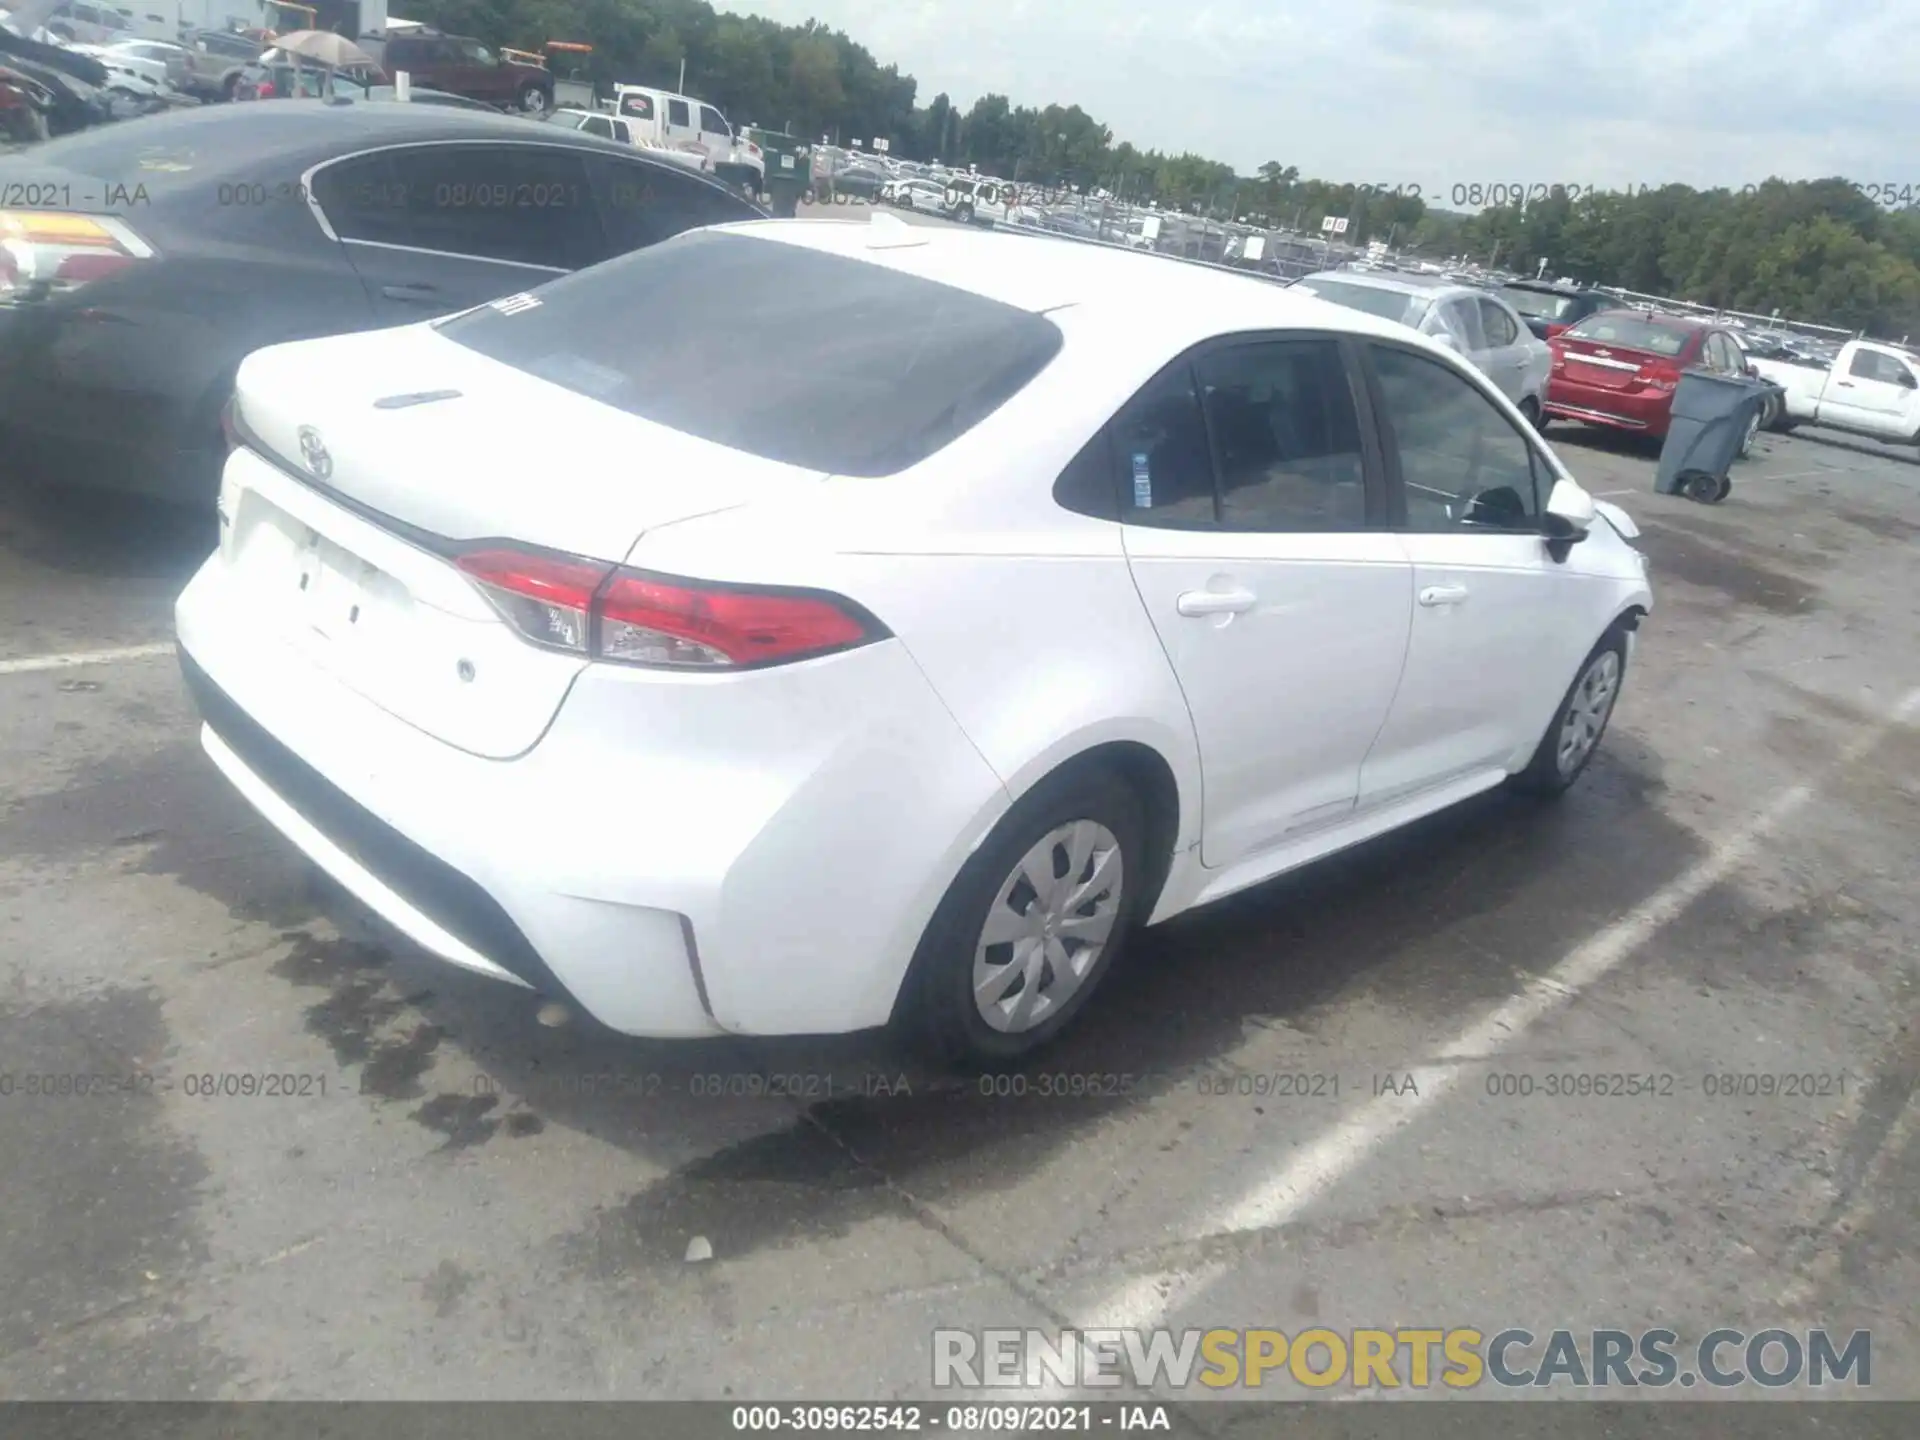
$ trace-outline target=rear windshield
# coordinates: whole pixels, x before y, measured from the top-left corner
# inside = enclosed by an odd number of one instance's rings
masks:
[[[1332,302],[1379,317],[1415,326],[1424,314],[1428,303],[1425,298],[1401,291],[1336,280],[1315,279],[1300,281],[1300,289]]]
[[[865,262],[735,233],[696,231],[549,283],[525,299],[485,306],[439,323],[442,335],[482,354],[644,419],[760,457],[835,474],[875,477],[899,472],[936,452],[991,414],[1034,378],[1062,348],[1058,327],[1042,317],[981,296]]]
[[[1694,334],[1693,329],[1665,324],[1625,312],[1603,312],[1590,317],[1562,333],[1563,338],[1586,340],[1622,348],[1644,351],[1667,357],[1677,357]]]
[[[1551,322],[1558,322],[1573,308],[1575,301],[1573,297],[1546,292],[1517,288],[1503,288],[1500,293],[1520,314],[1526,317]]]

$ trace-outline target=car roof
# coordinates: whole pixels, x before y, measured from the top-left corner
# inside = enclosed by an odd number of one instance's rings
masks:
[[[1451,279],[1445,276],[1402,272],[1331,270],[1318,272],[1301,278],[1300,283],[1306,284],[1326,280],[1348,283],[1375,289],[1400,293],[1430,295],[1446,292],[1486,294],[1486,288]]]
[[[1500,282],[1500,287],[1567,297],[1591,296],[1611,301],[1616,298],[1592,287],[1575,284],[1569,285],[1551,281],[1521,278]],[[1624,307],[1626,302],[1619,302]]]
[[[1407,340],[1407,327],[1308,295],[1254,275],[1136,251],[1051,235],[914,226],[881,211],[873,220],[803,219],[748,222],[720,227],[882,265],[1038,313],[1069,310],[1101,314],[1158,341],[1189,344],[1216,334],[1265,329],[1321,329]]]
[[[257,180],[269,170],[291,183],[308,167],[356,150],[394,144],[458,141],[516,141],[591,150],[665,166],[632,146],[502,113],[442,105],[413,106],[386,101],[286,100],[267,103],[209,106],[144,117],[138,122],[83,130],[39,144],[13,158],[12,168],[63,169],[146,185],[155,200],[185,194],[198,197],[205,185],[242,174]]]

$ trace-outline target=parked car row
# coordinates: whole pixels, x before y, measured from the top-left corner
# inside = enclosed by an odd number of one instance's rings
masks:
[[[1511,303],[1500,294],[1451,283],[1434,276],[1336,271],[1307,276],[1291,288],[1408,326],[1456,351],[1476,366],[1536,425],[1540,423],[1552,366],[1551,351],[1529,330]]]

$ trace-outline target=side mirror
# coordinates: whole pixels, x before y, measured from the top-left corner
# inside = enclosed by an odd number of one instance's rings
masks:
[[[1542,532],[1556,559],[1563,559],[1568,547],[1585,539],[1598,516],[1592,497],[1580,486],[1570,481],[1560,479],[1555,485],[1549,497],[1542,523]]]

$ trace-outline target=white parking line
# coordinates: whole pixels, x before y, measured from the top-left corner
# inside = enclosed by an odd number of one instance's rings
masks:
[[[1760,844],[1815,797],[1819,783],[1811,781],[1792,788],[1633,911],[1579,945],[1558,964],[1439,1049],[1436,1062],[1413,1067],[1417,1093],[1378,1097],[1292,1153],[1285,1164],[1199,1224],[1188,1238],[1199,1242],[1285,1225],[1352,1173],[1391,1137],[1451,1091],[1466,1063],[1493,1058],[1519,1040],[1530,1027],[1555,1014],[1615,969],[1708,890],[1744,864]],[[1211,1262],[1177,1276],[1149,1275],[1132,1279],[1096,1301],[1074,1324],[1081,1329],[1148,1329],[1156,1326],[1232,1268],[1228,1263]],[[1856,762],[1889,734],[1920,715],[1920,688],[1902,698],[1889,717],[1843,751],[1832,774]]]
[[[75,652],[37,656],[0,661],[0,675],[31,673],[152,658],[175,653],[175,643],[168,641],[85,652]]]

